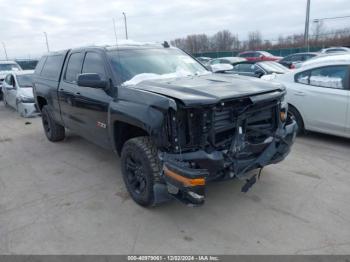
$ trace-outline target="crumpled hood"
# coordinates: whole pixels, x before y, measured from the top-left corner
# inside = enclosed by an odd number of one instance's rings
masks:
[[[149,80],[145,80],[131,88],[139,89],[163,95],[180,100],[187,106],[202,104],[215,104],[222,100],[233,98],[244,97],[279,90],[281,91],[285,89],[281,84],[265,81],[258,79],[233,75],[217,74],[207,74],[209,75],[195,76],[169,79]]]

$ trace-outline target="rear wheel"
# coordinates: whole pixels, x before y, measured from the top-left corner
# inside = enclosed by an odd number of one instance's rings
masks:
[[[128,191],[134,201],[142,206],[149,206],[154,205],[154,194],[153,187],[155,183],[159,182],[160,168],[156,147],[149,137],[137,137],[129,140],[123,145],[121,156],[121,163],[123,178]]]
[[[47,105],[42,108],[42,122],[43,126],[46,136],[51,142],[55,142],[63,140],[65,136],[65,128],[55,122]]]
[[[289,116],[295,120],[298,126],[297,133],[299,135],[303,134],[305,131],[304,127],[304,123],[302,117],[296,108],[290,105],[288,107],[288,112]]]

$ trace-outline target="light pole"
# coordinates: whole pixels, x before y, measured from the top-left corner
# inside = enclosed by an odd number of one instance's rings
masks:
[[[43,32],[45,37],[47,49],[48,53],[50,51],[49,48],[49,46],[47,34],[46,32]]]
[[[115,36],[116,44],[118,44],[117,38],[116,25],[114,17],[113,20],[113,24],[114,32]]]
[[[125,12],[121,13],[123,14],[124,18],[125,31],[126,39],[128,39],[127,23],[126,14]]]
[[[3,47],[6,59],[7,61],[8,59],[8,57],[6,47],[4,42],[2,42]]]
[[[306,16],[305,25],[304,38],[304,42],[307,48],[307,51],[309,51],[309,23],[310,7],[310,0],[307,0]]]

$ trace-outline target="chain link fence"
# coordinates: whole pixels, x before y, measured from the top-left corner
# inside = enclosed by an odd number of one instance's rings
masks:
[[[301,47],[299,48],[288,48],[284,49],[260,50],[262,51],[266,51],[276,56],[281,56],[283,57],[291,54],[303,52],[316,52],[320,51],[323,47],[310,47],[309,50],[305,47]],[[226,57],[237,56],[240,51],[219,51],[215,52],[205,52],[192,54],[196,57],[208,57],[213,58]]]

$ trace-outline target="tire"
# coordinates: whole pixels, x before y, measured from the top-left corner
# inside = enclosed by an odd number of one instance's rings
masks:
[[[296,108],[290,105],[288,107],[288,113],[296,122],[298,126],[297,133],[297,135],[300,135],[305,133],[304,123],[302,117],[299,112]]]
[[[138,137],[128,140],[123,146],[121,154],[121,165],[124,182],[129,193],[133,200],[139,205],[147,207],[155,204],[153,187],[155,183],[160,182],[160,165],[157,153],[158,151],[156,147],[149,137]]]
[[[45,134],[49,141],[54,142],[60,141],[64,139],[65,137],[65,128],[55,122],[47,105],[42,108],[42,121]]]

